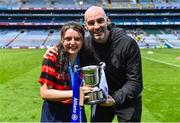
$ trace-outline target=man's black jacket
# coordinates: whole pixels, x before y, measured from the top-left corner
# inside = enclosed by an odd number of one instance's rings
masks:
[[[104,44],[99,44],[94,41],[91,37],[88,37],[85,43],[85,47],[81,55],[81,64],[86,65],[99,64],[99,62],[105,62],[106,64],[105,72],[109,89],[109,94],[115,99],[116,105],[123,105],[128,103],[134,100],[141,95],[142,89],[143,89],[142,78],[141,57],[139,48],[135,40],[128,36],[125,31],[119,28],[112,28],[107,42]]]

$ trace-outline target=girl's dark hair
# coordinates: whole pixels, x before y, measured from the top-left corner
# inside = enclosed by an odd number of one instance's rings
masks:
[[[64,48],[61,42],[64,37],[65,34],[68,29],[72,29],[76,31],[82,35],[83,41],[84,39],[85,33],[83,28],[79,23],[71,21],[72,22],[68,22],[62,26],[61,31],[61,40],[59,44],[57,45],[59,56],[58,54],[58,59],[59,73],[65,73],[67,72],[68,62],[69,61],[67,52],[65,52]]]

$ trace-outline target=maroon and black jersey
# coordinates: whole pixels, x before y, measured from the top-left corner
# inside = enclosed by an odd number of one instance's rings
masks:
[[[67,72],[65,73],[60,73],[59,71],[59,67],[61,67],[58,63],[58,56],[54,55],[53,56],[49,56],[48,59],[44,59],[42,65],[40,77],[38,81],[38,82],[42,84],[46,83],[47,85],[51,86],[55,89],[60,90],[71,90],[69,80],[69,76]],[[63,103],[71,103],[71,99],[67,99],[69,100],[61,101]]]

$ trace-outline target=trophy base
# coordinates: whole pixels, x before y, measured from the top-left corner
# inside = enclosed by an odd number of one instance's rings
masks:
[[[95,91],[93,91],[86,94],[86,97],[89,97],[85,99],[85,104],[90,105],[98,104],[104,102],[105,102],[106,99],[104,98],[103,93],[101,89]]]
[[[86,101],[85,102],[86,105],[92,105],[99,104],[105,102],[105,99],[102,99],[98,100]]]

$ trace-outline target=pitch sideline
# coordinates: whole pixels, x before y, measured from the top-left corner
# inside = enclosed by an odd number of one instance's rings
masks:
[[[141,118],[142,122],[158,122],[158,121],[153,115],[146,107],[143,103],[142,108],[142,117]],[[142,120],[146,119],[145,120],[145,121]]]
[[[156,62],[162,63],[168,65],[180,68],[180,65],[178,65],[166,62],[159,60],[155,59],[142,56],[144,58],[148,60],[150,60]]]

